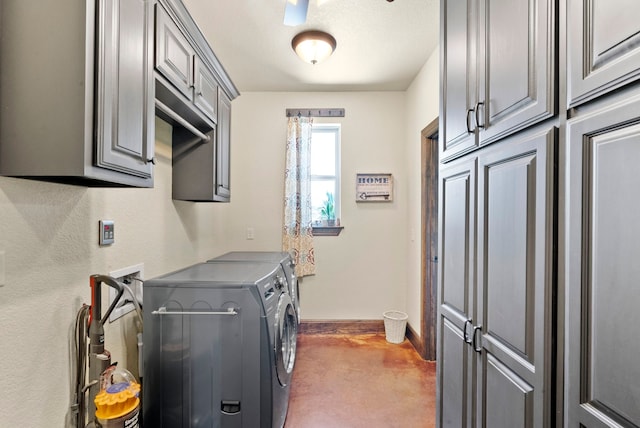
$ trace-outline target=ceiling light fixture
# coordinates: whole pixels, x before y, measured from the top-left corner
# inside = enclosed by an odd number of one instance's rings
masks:
[[[303,60],[314,65],[323,61],[329,57],[333,52],[337,45],[335,38],[329,34],[321,31],[317,31],[313,30],[300,33],[292,39],[292,47],[298,56]]]

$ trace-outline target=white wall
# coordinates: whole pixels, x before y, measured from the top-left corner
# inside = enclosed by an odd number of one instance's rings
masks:
[[[406,142],[409,206],[407,207],[408,217],[407,223],[409,239],[407,243],[407,300],[406,309],[409,316],[408,322],[418,335],[420,335],[421,305],[422,298],[421,285],[421,160],[421,131],[439,115],[439,50],[435,49],[406,92],[406,105],[407,117],[406,126],[407,138]]]
[[[0,374],[2,389],[0,396],[0,424],[28,427],[62,427],[70,403],[69,344],[73,322],[82,303],[90,303],[89,276],[144,262],[146,277],[152,277],[209,258],[222,252],[226,231],[220,217],[226,206],[171,201],[171,159],[159,155],[154,189],[112,189],[90,188],[0,177],[0,252],[4,251],[6,284],[0,289]],[[134,337],[125,325],[133,323],[130,315],[106,327],[106,348],[112,352],[113,360],[136,372],[135,355],[125,355],[123,331]],[[115,219],[116,240],[114,245],[102,248],[98,246],[98,223],[100,219]],[[160,123],[156,130],[160,153],[168,153],[169,126]]]
[[[286,135],[285,108],[345,108],[346,116],[338,121],[342,124],[341,149],[341,223],[345,228],[339,237],[315,237],[316,276],[304,278],[300,285],[302,319],[382,319],[382,311],[390,309],[405,310],[406,286],[408,184],[405,144],[405,92],[343,92],[337,93],[245,93],[234,101],[232,117],[232,217],[228,218],[229,246],[238,249],[281,249],[283,184]],[[392,173],[395,181],[394,201],[387,203],[355,203],[355,181],[356,173]],[[246,227],[255,228],[255,240],[246,240]],[[337,120],[315,119],[331,122]]]

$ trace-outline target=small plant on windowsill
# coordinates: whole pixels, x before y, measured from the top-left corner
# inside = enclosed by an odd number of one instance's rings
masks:
[[[334,197],[332,192],[326,192],[327,198],[324,202],[320,210],[320,214],[325,221],[327,226],[335,226],[335,210]]]

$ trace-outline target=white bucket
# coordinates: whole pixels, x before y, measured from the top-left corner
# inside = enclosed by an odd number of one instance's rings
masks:
[[[396,344],[404,341],[408,316],[406,313],[398,311],[387,311],[383,313],[386,338],[387,342]]]

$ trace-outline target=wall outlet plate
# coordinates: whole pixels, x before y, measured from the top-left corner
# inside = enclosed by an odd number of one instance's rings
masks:
[[[126,283],[133,292],[139,302],[142,306],[143,289],[141,281],[144,279],[144,264],[141,263],[110,272],[109,275],[121,283]],[[112,322],[135,309],[134,305],[130,302],[123,305],[123,301],[131,301],[132,297],[126,289],[118,305],[112,312],[109,317],[109,321]],[[109,286],[109,307],[117,295],[116,290]]]

